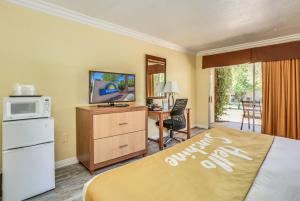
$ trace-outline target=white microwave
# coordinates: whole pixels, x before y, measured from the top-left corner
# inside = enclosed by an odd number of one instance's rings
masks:
[[[3,121],[21,120],[26,119],[41,118],[50,117],[51,115],[51,97],[41,96],[39,97],[4,97],[3,102]]]

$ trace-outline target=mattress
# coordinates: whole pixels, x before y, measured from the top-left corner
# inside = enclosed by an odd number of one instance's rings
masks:
[[[273,144],[254,182],[252,187],[249,192],[247,196],[246,201],[300,201],[300,141],[284,138],[279,137],[275,137]]]
[[[245,199],[247,201],[264,201],[268,200],[277,201],[300,201],[300,195],[298,192],[300,189],[300,141],[293,140],[277,137],[275,137],[274,141],[261,166],[257,173],[256,178],[252,181],[252,185]],[[83,192],[83,200],[85,200],[85,196],[86,190],[93,180],[102,175],[98,175],[91,180],[85,184]],[[234,200],[243,200],[241,197]],[[208,201],[217,199],[205,199]],[[238,192],[229,192],[235,194]],[[236,191],[240,190],[238,187]],[[126,199],[121,201],[127,201]],[[109,199],[103,200],[108,201]],[[202,183],[205,185],[205,182]]]

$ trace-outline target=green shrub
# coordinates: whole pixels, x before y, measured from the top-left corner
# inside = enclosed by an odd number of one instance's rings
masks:
[[[216,121],[220,120],[221,116],[225,114],[225,106],[229,104],[230,92],[232,81],[232,75],[231,68],[216,68],[215,71],[215,119]]]

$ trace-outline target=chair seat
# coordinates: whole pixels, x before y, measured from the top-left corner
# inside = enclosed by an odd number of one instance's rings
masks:
[[[163,121],[163,127],[165,127],[165,128],[174,130],[174,131],[182,129],[186,127],[186,126],[185,122],[184,125],[182,122],[170,119],[167,119]],[[159,121],[158,122],[157,120],[156,125],[159,126]]]
[[[172,119],[166,119],[168,120],[164,120],[163,123],[163,127],[170,129],[172,129],[173,125],[173,123]],[[159,121],[158,122],[157,120],[156,125],[159,126]]]
[[[256,116],[250,115],[245,114],[244,117],[246,118],[250,117],[248,118],[253,118],[254,117],[256,119],[261,119],[261,116],[258,116],[254,115]]]

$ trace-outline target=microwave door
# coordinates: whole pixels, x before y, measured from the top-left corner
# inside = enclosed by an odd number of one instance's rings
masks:
[[[38,117],[39,113],[40,107],[37,101],[15,101],[17,102],[12,102],[8,103],[7,111],[8,119],[9,120],[23,119],[30,118],[34,118]]]
[[[50,97],[4,97],[3,102],[4,109],[3,114],[3,120],[6,121],[19,120],[24,119],[39,118],[46,117],[50,117],[51,113],[51,101]]]

